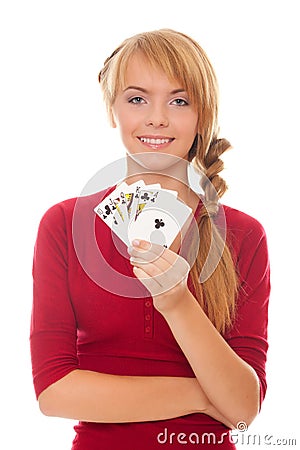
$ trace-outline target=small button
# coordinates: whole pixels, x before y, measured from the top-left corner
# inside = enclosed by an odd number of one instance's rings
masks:
[[[151,302],[149,300],[145,302],[145,306],[148,307],[152,306],[151,305]]]
[[[151,329],[148,325],[145,329],[146,333],[150,333]]]
[[[150,314],[146,314],[145,319],[149,321],[151,319],[151,315]]]

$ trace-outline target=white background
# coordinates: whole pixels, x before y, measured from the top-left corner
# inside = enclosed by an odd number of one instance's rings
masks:
[[[299,272],[298,175],[297,158],[299,150],[299,31],[297,1],[187,0],[115,1],[41,0],[13,1],[5,0],[0,5],[1,79],[0,83],[1,145],[1,383],[1,448],[14,450],[20,448],[61,450],[70,448],[73,437],[73,422],[43,417],[37,408],[32,384],[28,337],[31,305],[31,268],[33,248],[39,220],[48,207],[61,200],[78,195],[88,180],[108,163],[124,155],[115,130],[110,129],[104,113],[97,76],[104,60],[124,38],[141,31],[169,27],[185,32],[198,40],[208,54],[217,72],[221,91],[221,131],[235,146],[225,158],[226,168],[224,175],[231,187],[223,202],[244,211],[260,220],[267,231],[272,268],[272,294],[270,306],[270,347],[268,361],[268,393],[261,412],[248,433],[275,436],[268,443],[254,446],[239,443],[239,448],[267,448],[276,439],[297,438],[298,386],[296,363],[298,356]]]

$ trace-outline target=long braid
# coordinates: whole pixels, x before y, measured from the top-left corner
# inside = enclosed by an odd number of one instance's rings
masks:
[[[218,139],[214,138],[211,143],[205,156],[201,160],[198,153],[194,160],[195,164],[205,173],[206,177],[202,177],[201,186],[204,192],[203,200],[203,204],[197,219],[198,223],[200,240],[200,248],[195,263],[191,270],[191,277],[194,286],[197,299],[216,328],[223,333],[229,328],[232,323],[234,317],[236,296],[238,285],[237,276],[231,254],[226,243],[220,233],[216,224],[219,211],[219,198],[225,193],[227,186],[225,182],[219,175],[223,168],[223,162],[219,156],[230,147],[230,143],[224,139]]]

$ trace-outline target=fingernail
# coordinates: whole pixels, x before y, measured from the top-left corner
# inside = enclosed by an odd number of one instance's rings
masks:
[[[138,239],[134,239],[132,242],[132,245],[138,247],[140,245],[140,241]]]

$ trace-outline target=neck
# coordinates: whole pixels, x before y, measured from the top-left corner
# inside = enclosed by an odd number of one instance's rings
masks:
[[[188,170],[189,162],[184,159],[165,154],[152,153],[148,154],[127,155],[127,166],[126,181],[131,184],[141,179],[147,184],[152,184],[159,183],[162,188],[174,190],[178,192],[178,197],[194,209],[198,203],[199,199],[197,194],[189,187]]]
[[[177,184],[183,184],[188,185],[188,169],[189,161],[170,155],[159,153],[147,153],[145,154],[127,155],[127,171],[126,178],[132,180],[132,182],[136,181],[139,179],[143,179],[147,184],[160,183],[163,188],[170,189]]]

